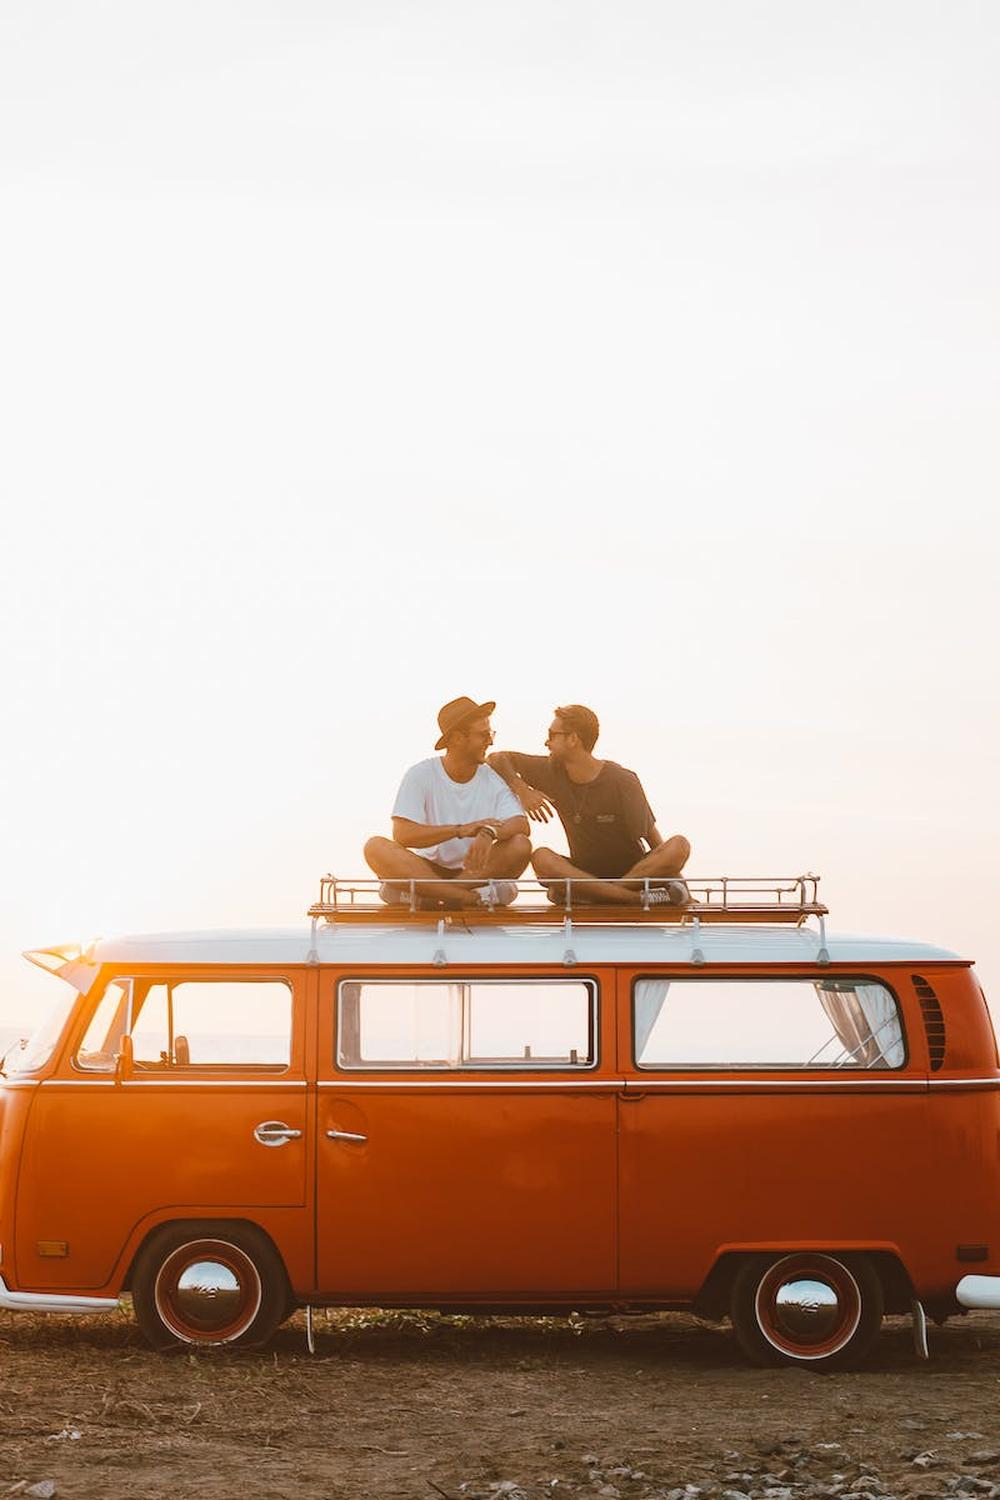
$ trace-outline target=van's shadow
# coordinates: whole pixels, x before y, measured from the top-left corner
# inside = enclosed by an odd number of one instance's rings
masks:
[[[307,1353],[305,1314],[300,1312],[280,1329],[264,1352],[214,1349],[176,1351],[179,1356],[203,1361],[302,1360],[320,1367],[330,1361],[411,1366],[516,1366],[530,1371],[565,1364],[618,1370],[719,1372],[749,1369],[727,1324],[709,1324],[685,1314],[577,1319],[448,1316],[372,1309],[318,1310],[314,1314],[315,1355]],[[857,1375],[919,1373],[926,1378],[1000,1366],[1000,1317],[981,1313],[929,1330],[930,1361],[917,1360],[909,1318],[888,1318],[873,1352]],[[52,1315],[0,1314],[0,1346],[10,1355],[54,1355],[63,1350],[92,1355],[126,1353],[129,1358],[172,1359],[149,1350],[127,1310],[106,1317],[75,1318]],[[779,1380],[809,1375],[806,1371],[780,1369],[757,1372]]]

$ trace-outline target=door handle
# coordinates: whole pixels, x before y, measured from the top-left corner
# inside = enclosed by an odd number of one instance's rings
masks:
[[[267,1120],[258,1124],[253,1131],[254,1138],[262,1145],[270,1147],[278,1147],[286,1144],[291,1140],[301,1137],[302,1131],[277,1120]]]
[[[327,1129],[326,1134],[327,1138],[352,1142],[363,1143],[367,1142],[367,1135],[334,1129]]]
[[[618,1097],[621,1102],[625,1102],[632,1103],[640,1101],[646,1097],[645,1091],[629,1091],[619,1093]]]

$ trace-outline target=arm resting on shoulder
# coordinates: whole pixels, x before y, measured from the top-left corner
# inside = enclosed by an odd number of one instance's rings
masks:
[[[501,751],[494,751],[487,756],[486,763],[499,775],[517,795],[518,788],[528,786],[514,769],[509,752]]]
[[[524,807],[526,813],[536,821],[548,821],[553,814],[553,810],[546,795],[527,783],[514,768],[509,752],[501,751],[491,753],[487,758],[487,763],[505,782]]]

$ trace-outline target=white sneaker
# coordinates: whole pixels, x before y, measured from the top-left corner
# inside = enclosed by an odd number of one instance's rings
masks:
[[[656,887],[642,893],[642,903],[644,907],[649,908],[656,906],[670,904],[670,896],[667,890],[661,887]]]
[[[690,903],[690,894],[685,882],[681,880],[676,879],[667,881],[643,894],[649,906],[666,905],[674,905],[681,906]]]
[[[417,910],[425,909],[425,904],[420,895],[414,893],[412,909],[410,891],[408,882],[399,880],[395,881],[383,881],[378,888],[378,895],[386,905]]]
[[[479,904],[490,909],[499,906],[508,906],[515,900],[518,892],[517,882],[511,879],[495,879],[490,881],[484,886],[477,889],[477,895]]]

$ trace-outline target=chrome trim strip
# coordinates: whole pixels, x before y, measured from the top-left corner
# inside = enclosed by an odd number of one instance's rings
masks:
[[[373,1081],[348,1080],[342,1081],[320,1080],[317,1085],[318,1089],[367,1088],[436,1088],[454,1089],[485,1088],[489,1089],[504,1088],[524,1089],[531,1088],[563,1089],[570,1088],[622,1088],[625,1081],[620,1079],[602,1080],[576,1080],[572,1079],[522,1080],[515,1081],[503,1079],[489,1080],[461,1079],[443,1075],[433,1080],[415,1080],[404,1077]]]
[[[42,1086],[48,1088],[67,1088],[74,1089],[79,1087],[88,1088],[113,1088],[117,1085],[114,1078],[95,1077],[93,1078],[77,1078],[69,1079],[51,1078],[40,1081]]]
[[[927,1079],[852,1078],[834,1079],[774,1079],[727,1079],[713,1078],[702,1080],[679,1079],[667,1081],[630,1080],[627,1087],[637,1092],[691,1088],[698,1089],[734,1088],[741,1089],[764,1089],[807,1088],[818,1090],[845,1088],[905,1088],[913,1090],[927,1090]]]
[[[1000,1088],[1000,1078],[995,1077],[977,1078],[933,1079],[929,1080],[929,1088],[951,1088],[971,1086],[989,1086],[993,1088]]]
[[[46,1088],[75,1090],[80,1089],[130,1087],[180,1088],[199,1087],[234,1088],[282,1088],[307,1089],[308,1083],[304,1080],[236,1080],[217,1078],[197,1079],[166,1077],[151,1079],[130,1079],[118,1081],[104,1078],[84,1079],[47,1079],[38,1081]]]
[[[119,1305],[119,1299],[50,1293],[12,1292],[8,1290],[2,1276],[0,1276],[0,1309],[13,1311],[71,1313],[86,1314],[112,1310]]]
[[[640,1079],[574,1080],[569,1079],[523,1080],[499,1080],[461,1079],[444,1075],[434,1080],[416,1080],[403,1076],[375,1081],[343,1081],[319,1080],[318,1089],[385,1088],[426,1088],[449,1089],[502,1088],[526,1089],[531,1088],[566,1089],[593,1088],[622,1089],[637,1095],[653,1091],[740,1089],[764,1089],[809,1088],[815,1090],[845,1088],[876,1089],[890,1087],[924,1091],[929,1087],[926,1079],[768,1079],[764,1080],[736,1079],[680,1079],[665,1081]],[[990,1080],[999,1088],[1000,1080]]]
[[[131,1078],[123,1081],[122,1087],[187,1088],[212,1087],[217,1088],[268,1088],[305,1089],[309,1086],[306,1080],[269,1080],[265,1078],[254,1080],[247,1079],[235,1080],[216,1078],[195,1079],[170,1077],[168,1078],[142,1079]]]
[[[897,1088],[920,1090],[939,1088],[988,1088],[1000,1091],[1000,1077],[987,1077],[949,1079],[899,1078],[779,1078],[759,1079],[737,1078],[675,1079],[665,1080],[642,1077],[631,1079],[586,1079],[560,1078],[511,1080],[498,1078],[489,1080],[460,1078],[443,1074],[433,1079],[412,1079],[404,1076],[378,1080],[318,1080],[318,1089],[379,1088],[502,1088],[531,1089],[624,1088],[637,1093],[686,1089],[780,1089]],[[307,1080],[249,1080],[169,1078],[143,1079],[122,1080],[121,1087],[186,1088],[269,1088],[308,1089]],[[41,1087],[61,1089],[114,1088],[117,1082],[109,1079],[0,1079],[0,1088],[22,1088]]]
[[[859,1077],[799,1079],[795,1078],[737,1079],[722,1078],[654,1080],[643,1078],[624,1080],[536,1080],[484,1082],[459,1080],[449,1076],[438,1083],[427,1080],[405,1080],[406,1087],[621,1087],[637,1093],[683,1089],[766,1089],[807,1088],[816,1090],[897,1088],[919,1091],[935,1088],[986,1087],[1000,1090],[1000,1078],[936,1079],[917,1078]],[[318,1087],[400,1087],[401,1080],[382,1080],[377,1083],[340,1083],[321,1082]]]

